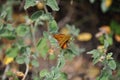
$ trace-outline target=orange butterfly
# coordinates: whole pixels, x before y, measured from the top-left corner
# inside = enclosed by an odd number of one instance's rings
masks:
[[[56,34],[52,36],[58,41],[58,42],[61,48],[63,49],[67,48],[67,44],[70,39],[70,35],[60,34]]]

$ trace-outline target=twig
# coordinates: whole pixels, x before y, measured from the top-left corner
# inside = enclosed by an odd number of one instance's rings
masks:
[[[22,9],[25,4],[25,0],[23,0],[20,5],[19,10],[23,10]]]
[[[26,62],[26,69],[25,74],[22,79],[22,80],[26,80],[25,79],[28,73],[29,69],[29,66]]]
[[[7,65],[4,72],[3,77],[2,75],[2,80],[5,80],[6,78],[6,73],[9,69],[10,67],[11,66]]]
[[[36,50],[36,39],[35,34],[36,30],[36,26],[34,27],[33,28],[33,24],[31,24],[30,28],[32,39],[33,44]]]

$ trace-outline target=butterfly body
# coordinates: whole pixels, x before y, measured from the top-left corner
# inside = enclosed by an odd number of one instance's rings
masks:
[[[67,43],[68,43],[70,39],[70,35],[60,34],[56,34],[52,36],[58,41],[58,42],[61,48],[63,49],[67,48]]]

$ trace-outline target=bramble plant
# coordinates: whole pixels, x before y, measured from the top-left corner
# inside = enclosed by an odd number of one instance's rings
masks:
[[[108,48],[111,44],[112,46],[112,41],[111,37],[107,34],[105,34],[101,35],[104,37],[103,41],[104,39],[103,46],[97,48],[99,49],[95,49],[89,52],[88,53],[88,54],[92,54],[93,59],[93,63],[96,64],[100,62],[103,66],[103,68],[102,68],[100,76],[96,79],[99,80],[109,80],[112,75],[112,71],[116,69],[116,63],[114,59],[112,57],[113,53],[111,52],[107,53]]]
[[[54,11],[58,11],[59,9],[58,5],[56,1],[57,0],[42,0],[38,1],[34,0],[25,0],[25,3],[24,8],[25,12],[23,18],[18,17],[19,19],[23,19],[19,21],[15,21],[17,20],[11,17],[14,16],[14,12],[12,8],[14,4],[15,5],[21,4],[20,8],[24,6],[21,5],[24,3],[24,0],[22,2],[19,0],[16,1],[12,0],[7,0],[6,3],[3,4],[5,5],[1,5],[0,14],[0,22],[1,20],[0,27],[0,39],[9,40],[12,42],[9,46],[5,43],[1,45],[1,50],[5,48],[5,57],[3,63],[6,67],[5,71],[3,75],[2,80],[5,80],[8,75],[9,76],[12,76],[14,80],[18,80],[18,77],[22,77],[22,80],[25,80],[28,73],[30,69],[30,67],[38,69],[42,64],[39,63],[38,58],[44,57],[43,58],[46,60],[53,59],[56,57],[58,57],[57,64],[49,69],[44,69],[40,71],[38,70],[33,71],[33,73],[40,73],[38,74],[33,74],[32,80],[56,80],[60,79],[61,80],[67,80],[67,77],[65,73],[63,72],[61,72],[61,68],[64,66],[65,62],[65,56],[71,58],[80,53],[80,49],[76,47],[75,46],[72,39],[70,39],[69,45],[70,46],[65,49],[62,49],[59,45],[58,41],[53,37],[54,34],[58,34],[59,26],[58,28],[57,23],[51,13],[48,11],[47,6],[51,8]],[[16,70],[12,71],[11,71],[10,67],[13,62],[15,62],[18,64],[25,64],[26,66],[26,68],[25,73]],[[76,30],[74,26],[66,25],[68,26],[71,31],[70,32],[71,38],[78,35],[79,31],[77,28]],[[37,41],[36,34],[39,27],[40,26],[42,26],[46,28],[45,32],[44,30],[42,37],[41,35]],[[30,16],[26,9],[36,5],[38,5],[37,6],[39,10],[35,12],[31,15]],[[63,41],[67,46],[67,42],[63,40]],[[32,42],[27,41],[25,40],[29,40]],[[70,29],[71,27],[73,30]],[[42,7],[44,8],[39,8]],[[7,72],[7,76],[6,75]]]
[[[69,30],[69,34],[67,36],[70,35],[70,39],[68,36],[67,39],[65,35],[61,37],[65,39],[59,40],[58,38],[58,40],[53,36],[56,34],[60,34],[59,32],[59,28],[56,21],[53,16],[52,12],[59,11],[59,8],[56,0],[7,0],[1,5],[0,6],[0,39],[3,43],[0,43],[0,56],[1,54],[0,60],[5,66],[6,67],[2,76],[2,80],[4,80],[7,78],[11,78],[14,80],[19,80],[20,77],[21,79],[22,80],[26,80],[29,71],[32,71],[32,80],[68,80],[67,75],[63,72],[61,70],[65,64],[66,63],[66,59],[73,59],[74,56],[78,55],[84,51],[84,49],[80,49],[74,42],[74,38],[80,33],[79,29],[76,29],[74,25],[70,25],[66,24],[66,26]],[[109,80],[109,76],[110,78],[112,74],[112,71],[116,69],[116,63],[114,59],[112,57],[112,53],[107,53],[108,46],[109,47],[112,43],[112,39],[106,33],[102,36],[104,37],[103,42],[104,47],[99,49],[95,49],[89,52],[88,53],[88,54],[92,54],[94,64],[101,62],[103,66],[101,73],[97,80]],[[44,65],[39,62],[40,57],[47,61],[49,66],[49,60],[56,59],[57,59],[56,65],[51,67],[48,66],[48,68],[40,70],[41,65]],[[23,12],[19,12],[21,13],[21,15],[13,10],[13,6],[17,6],[15,5],[20,5],[19,10],[23,9]],[[25,64],[23,67],[25,67],[25,71],[23,72],[17,69],[18,65],[22,65]],[[104,13],[108,8],[111,4],[111,3],[107,4],[106,8],[103,8],[105,3],[103,3],[101,7]],[[34,11],[29,13],[28,9],[35,6],[38,8],[34,13]],[[92,4],[96,0],[90,0]],[[40,33],[41,34],[37,34],[39,33],[39,29],[42,29]],[[16,69],[11,69],[14,64],[14,68]],[[47,9],[50,8],[51,12]],[[104,0],[101,1],[104,2]],[[114,21],[113,24],[115,23]]]

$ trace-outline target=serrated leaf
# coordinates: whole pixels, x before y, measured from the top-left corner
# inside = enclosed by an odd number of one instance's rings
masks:
[[[14,26],[13,28],[12,24],[6,24],[8,25],[4,27],[5,29],[10,31],[14,31]]]
[[[16,35],[11,31],[5,30],[1,31],[0,32],[0,37],[5,38],[12,40],[15,39]]]
[[[47,14],[44,14],[40,16],[40,20],[44,20],[42,21],[48,20],[52,20],[53,18],[51,14],[49,13],[45,13]]]
[[[104,45],[104,36],[103,35],[99,37],[98,39],[102,45],[103,43]]]
[[[83,52],[84,52],[84,49],[79,49],[78,45],[77,47],[72,41],[69,45],[69,49],[71,49],[67,52],[71,51],[69,52],[75,55],[78,55]]]
[[[99,57],[100,56],[100,52],[99,51],[95,49],[95,50],[90,51],[86,54],[92,54],[92,57],[95,59]]]
[[[108,64],[111,69],[114,70],[116,69],[116,64],[114,60],[110,60]]]
[[[19,25],[16,29],[16,31],[17,35],[22,37],[26,35],[29,31],[29,27],[25,25]]]
[[[49,72],[45,69],[43,69],[44,70],[41,70],[39,75],[41,76],[39,77],[45,77],[48,73]]]
[[[112,37],[108,36],[107,40],[110,46],[111,44],[112,46],[113,41]]]
[[[56,47],[60,46],[59,45],[56,39],[54,38],[53,38],[50,34],[48,38],[51,44],[52,45]]]
[[[99,77],[95,80],[108,80],[108,76],[104,76],[104,75],[101,77]]]
[[[47,57],[46,56],[47,53],[49,48],[47,44],[47,39],[46,38],[42,38],[38,41],[37,46],[37,50],[41,53],[39,54],[43,57]]]
[[[57,33],[58,32],[58,28],[57,24],[55,20],[53,20],[49,22],[49,32],[52,33]]]
[[[107,49],[109,45],[109,44],[107,40],[104,40],[104,48]]]
[[[30,63],[30,59],[27,57],[24,58],[26,64],[29,64]]]
[[[59,56],[58,63],[57,62],[57,67],[58,69],[62,68],[65,64],[65,60],[63,54],[62,56],[62,52]]]
[[[56,0],[47,0],[47,4],[52,10],[57,11],[59,10],[58,4],[57,4]]]
[[[13,25],[7,24],[7,26],[6,26],[1,29],[0,30],[0,37],[10,39],[11,40],[16,38],[16,35],[12,26]]]
[[[2,12],[0,16],[0,18],[4,18],[3,19],[6,17],[7,13],[5,10],[4,11],[0,11]]]
[[[66,73],[61,72],[60,75],[59,79],[57,80],[68,80],[68,77]]]
[[[31,63],[34,67],[39,67],[39,62],[36,60],[32,60]]]
[[[17,47],[14,47],[7,49],[6,54],[7,56],[12,57],[13,57],[13,58],[17,56],[19,49]]]
[[[98,58],[95,58],[94,57],[93,62],[95,65],[98,61],[99,63],[99,56]]]
[[[37,5],[36,4],[35,0],[25,0],[25,4],[24,8],[25,10],[30,7],[33,6]]]
[[[16,58],[16,62],[19,64],[23,64],[25,61],[25,57],[21,56],[17,57]]]
[[[34,20],[38,19],[41,15],[42,17],[43,11],[36,11],[36,12],[32,14],[31,19]]]
[[[68,25],[67,23],[66,27],[68,30],[69,34],[72,34],[74,36],[78,36],[78,35],[80,31],[81,30],[77,29],[74,25]]]

